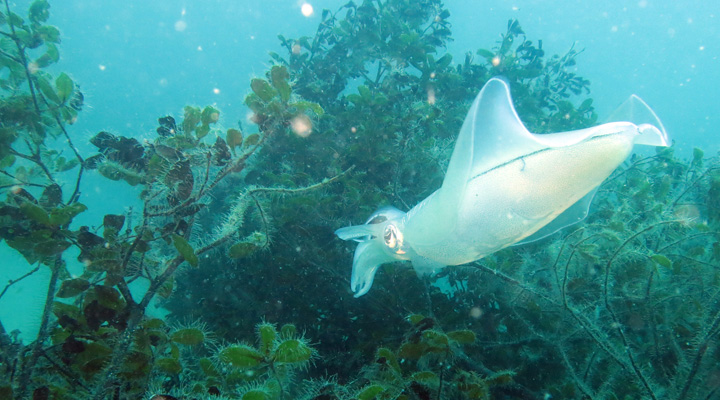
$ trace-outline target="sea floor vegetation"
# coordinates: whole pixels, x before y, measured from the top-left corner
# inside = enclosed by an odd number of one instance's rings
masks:
[[[438,188],[456,135],[472,99],[487,80],[500,74],[509,81],[519,114],[530,130],[541,133],[582,128],[596,123],[588,81],[575,73],[576,49],[548,58],[513,19],[496,45],[469,53],[459,63],[443,50],[451,37],[450,14],[439,0],[366,0],[323,12],[316,34],[295,39],[279,36],[282,52],[269,54],[273,63],[265,75],[251,80],[245,102],[253,113],[253,128],[223,127],[219,108],[188,105],[179,116],[159,116],[156,137],[146,142],[115,132],[99,132],[91,138],[96,154],[78,152],[72,125],[81,115],[84,94],[68,73],[49,72],[59,58],[60,31],[47,23],[51,7],[46,0],[35,0],[25,12],[2,0],[0,19],[0,240],[27,260],[26,271],[0,287],[0,306],[19,300],[5,297],[9,288],[41,269],[51,271],[37,340],[25,344],[0,324],[0,399],[317,399],[712,399],[720,395],[720,163],[696,148],[690,161],[678,158],[672,147],[629,159],[600,187],[587,221],[536,243],[506,249],[472,264],[448,268],[435,277],[419,279],[405,263],[385,265],[371,294],[355,300],[349,288],[352,247],[334,237],[335,228],[358,223],[382,203],[406,209]],[[139,188],[142,207],[80,227],[73,219],[91,207],[103,207],[80,193],[88,173]],[[152,301],[170,312],[160,319],[147,313]]]

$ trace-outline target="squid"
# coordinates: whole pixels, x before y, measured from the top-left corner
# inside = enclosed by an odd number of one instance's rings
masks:
[[[536,241],[583,220],[587,216],[590,203],[599,185],[631,154],[634,145],[668,146],[668,137],[662,124],[652,109],[639,97],[632,95],[611,117],[611,122],[585,129],[547,134],[535,134],[528,131],[520,120],[512,102],[509,85],[503,78],[497,77],[489,80],[475,98],[461,128],[441,187],[406,213],[391,206],[381,208],[371,215],[365,224],[340,228],[334,232],[341,239],[359,242],[353,256],[351,288],[357,298],[369,292],[381,264],[398,261],[410,261],[417,274],[422,276],[435,274],[444,267],[468,263],[478,260],[506,247]]]

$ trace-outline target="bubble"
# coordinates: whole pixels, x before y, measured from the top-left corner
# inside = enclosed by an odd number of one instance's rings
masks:
[[[312,5],[311,5],[308,3],[303,3],[301,7],[301,14],[302,12],[303,16],[308,17],[312,16],[314,12]]]
[[[291,128],[293,132],[297,135],[301,137],[307,137],[311,134],[312,128],[312,123],[310,119],[305,114],[300,114],[291,120]]]
[[[187,27],[187,23],[186,22],[182,20],[179,20],[175,22],[174,27],[176,31],[180,32],[184,31]]]
[[[427,92],[427,100],[428,104],[433,105],[434,105],[436,101],[436,97],[434,89],[430,88]]]
[[[483,314],[483,312],[481,308],[477,307],[472,307],[469,313],[470,317],[474,318],[475,319],[479,319]]]

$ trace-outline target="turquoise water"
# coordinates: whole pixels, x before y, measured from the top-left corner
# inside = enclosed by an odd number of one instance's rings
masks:
[[[394,350],[414,335],[420,337],[425,330],[417,327],[425,316],[440,319],[447,317],[445,330],[459,332],[466,328],[475,331],[478,337],[475,347],[487,344],[494,349],[505,343],[501,333],[523,329],[495,311],[511,307],[512,301],[479,294],[478,306],[464,298],[453,304],[453,294],[477,281],[470,275],[443,276],[437,286],[442,287],[442,301],[421,293],[422,285],[397,274],[398,266],[392,266],[382,273],[383,287],[372,291],[361,299],[352,299],[348,287],[354,245],[347,246],[332,234],[335,229],[351,224],[360,224],[376,206],[393,205],[406,211],[439,187],[443,172],[456,132],[439,133],[432,143],[439,148],[431,152],[435,160],[417,159],[419,165],[428,165],[427,170],[413,169],[411,176],[394,169],[395,158],[380,153],[382,148],[393,148],[388,135],[370,139],[374,144],[351,146],[348,138],[329,139],[324,145],[306,145],[327,148],[349,149],[347,155],[340,149],[335,159],[353,160],[330,166],[330,157],[311,157],[312,151],[298,148],[306,143],[293,141],[259,150],[249,165],[259,171],[272,170],[274,175],[258,177],[245,171],[241,177],[232,177],[228,183],[220,186],[207,203],[209,213],[204,214],[191,241],[196,248],[210,241],[213,226],[223,225],[226,209],[243,190],[258,186],[293,188],[309,186],[339,174],[351,165],[362,165],[356,168],[369,176],[357,179],[361,186],[353,187],[349,183],[342,190],[323,185],[327,198],[334,196],[344,199],[333,204],[321,203],[321,199],[283,203],[287,198],[295,198],[285,194],[262,199],[262,207],[273,208],[274,228],[255,237],[256,243],[267,242],[258,258],[246,268],[242,262],[221,258],[212,252],[200,258],[200,268],[186,270],[175,278],[180,295],[169,300],[153,299],[145,315],[168,321],[167,335],[194,321],[214,332],[208,352],[228,347],[230,342],[253,342],[255,325],[265,321],[281,326],[286,323],[294,323],[303,331],[308,331],[308,342],[322,348],[319,353],[313,350],[313,365],[281,372],[273,383],[253,381],[249,377],[242,383],[265,388],[267,397],[246,397],[250,398],[322,398],[317,384],[311,389],[303,389],[293,380],[295,376],[316,379],[340,375],[339,383],[349,387],[336,390],[331,398],[352,398],[363,392],[358,388],[350,388],[350,382],[375,382],[336,368],[348,359],[347,365],[365,365],[368,370],[375,368],[373,357],[376,348],[385,346]],[[57,26],[61,31],[60,61],[47,69],[52,74],[67,73],[84,94],[84,108],[75,123],[66,126],[74,142],[85,159],[98,151],[89,140],[101,131],[136,139],[141,143],[155,140],[158,118],[172,114],[180,122],[185,105],[202,107],[209,105],[221,111],[219,124],[226,128],[240,127],[245,135],[259,131],[253,120],[253,112],[245,103],[246,96],[253,92],[249,84],[253,78],[265,78],[272,65],[268,52],[285,53],[278,40],[278,35],[290,38],[314,35],[321,20],[323,9],[337,10],[348,1],[274,1],[226,0],[177,2],[169,0],[112,2],[52,2],[49,24]],[[451,15],[446,19],[451,23],[452,39],[444,50],[453,56],[451,67],[463,62],[466,52],[474,53],[479,49],[493,49],[505,33],[510,19],[518,19],[526,36],[536,44],[541,40],[546,55],[563,54],[572,48],[582,50],[570,70],[590,81],[590,95],[600,122],[632,93],[642,97],[661,119],[674,145],[675,156],[690,166],[694,148],[702,148],[706,157],[715,157],[720,149],[720,107],[720,3],[714,0],[686,2],[641,0],[632,2],[614,1],[603,2],[587,1],[556,2],[540,1],[490,1],[450,0],[443,3]],[[589,393],[600,398],[608,393],[596,382],[577,384],[577,376],[567,380],[576,383],[575,389],[563,392],[554,380],[552,388],[543,386],[544,373],[538,372],[537,383],[526,382],[529,368],[554,368],[563,363],[559,360],[572,350],[571,361],[590,365],[586,353],[599,350],[573,348],[570,344],[549,355],[545,346],[536,348],[539,353],[529,355],[527,359],[554,359],[546,364],[523,361],[516,364],[494,352],[492,360],[478,361],[477,365],[465,360],[468,356],[461,350],[465,333],[457,333],[453,336],[453,363],[446,359],[430,358],[420,362],[417,371],[434,370],[427,365],[452,365],[453,371],[462,370],[464,361],[474,366],[466,369],[479,376],[489,377],[496,373],[499,379],[505,379],[504,370],[520,374],[517,391],[494,389],[494,398],[578,398]],[[688,347],[669,355],[626,360],[614,348],[603,362],[612,363],[612,358],[621,358],[622,369],[634,370],[636,375],[658,381],[675,374],[676,356],[685,355],[684,363],[690,365],[695,356],[691,342],[695,345],[704,338],[717,340],[717,327],[701,327],[698,321],[718,321],[711,318],[717,310],[717,291],[688,287],[688,293],[699,293],[698,308],[703,310],[703,316],[673,326],[668,332],[687,338]],[[692,199],[676,197],[663,202],[659,194],[663,174],[670,176],[673,163],[661,158],[658,168],[645,172],[656,196],[653,201],[665,205],[663,219],[677,216],[702,219],[701,227],[685,236],[704,235],[717,229],[717,221],[713,221],[712,200],[705,200],[714,196],[711,173],[702,174],[697,163],[687,168],[686,183],[697,179],[697,185],[672,187],[676,194],[687,188]],[[89,208],[73,220],[72,229],[85,225],[98,229],[105,214],[132,215],[138,220],[143,204],[138,198],[143,189],[142,185],[132,187],[123,181],[110,181],[91,169],[83,178],[79,201]],[[0,299],[0,321],[7,333],[15,331],[20,343],[31,344],[37,336],[50,274],[49,268],[42,267],[38,272],[11,287]],[[704,257],[702,263],[712,271],[718,268],[719,257],[711,255],[718,246],[711,241],[660,258],[656,257],[666,243],[643,243],[639,252],[647,255],[646,259],[663,266],[679,264],[682,256]],[[504,265],[503,256],[523,265],[519,258],[535,260],[539,263],[550,263],[553,256],[561,257],[560,242],[541,242],[512,255],[503,253],[486,264],[511,275],[522,270]],[[145,397],[164,392],[177,394],[181,385],[190,385],[191,370],[198,371],[199,350],[194,359],[183,347],[185,374],[158,373],[158,369],[149,368],[144,378],[135,376],[140,381],[153,373],[153,383],[161,382],[160,387],[154,386]],[[713,344],[708,356],[697,363],[706,374],[699,379],[706,385],[696,391],[682,392],[682,385],[668,389],[676,398],[690,398],[694,395],[717,396],[718,365],[720,350]],[[3,243],[0,247],[1,264],[0,283],[16,279],[32,269],[20,254]],[[528,346],[525,351],[533,353],[531,334],[545,329],[562,331],[564,326],[555,320],[555,328],[527,325],[524,332],[506,341],[516,347],[506,353],[516,355],[517,346]],[[70,275],[60,278],[81,277],[86,267],[76,260],[81,251],[73,246],[63,255]],[[250,223],[240,231],[245,238],[263,230],[263,219],[250,211],[247,217]],[[219,378],[207,387],[222,387],[222,394],[232,398],[241,398],[240,393],[248,393],[247,387],[233,391],[233,385]],[[602,307],[583,297],[578,303],[588,315],[600,315]],[[147,290],[148,282],[137,278],[129,289],[137,300]],[[62,173],[58,180],[67,196],[74,182],[75,174]],[[621,200],[610,195],[597,202],[599,210],[613,209]],[[663,374],[636,371],[655,368],[659,358],[674,366]],[[393,185],[377,183],[372,176],[383,176],[383,172],[399,174]],[[600,212],[589,219],[590,223],[607,227],[611,218]],[[403,326],[391,332],[385,325],[399,322],[407,318],[413,322],[412,329]],[[19,1],[8,4],[22,16],[30,2]],[[406,387],[406,398],[427,398],[424,391],[411,390]],[[623,387],[628,398],[638,393],[646,395],[640,379],[632,382],[642,388],[635,392]],[[616,331],[599,325],[587,331],[611,335]],[[617,316],[599,316],[609,327],[618,325]],[[331,253],[330,248],[334,249],[337,258],[318,260],[311,255]],[[99,376],[83,376],[78,379],[90,388]],[[426,385],[435,398],[441,398],[441,391],[436,383]],[[365,200],[369,198],[380,203],[341,202],[352,196]],[[647,203],[633,205],[637,206],[624,218],[636,217]],[[433,316],[433,312],[445,312],[454,308],[461,317],[449,318],[448,314]],[[658,242],[682,237],[683,233],[672,231],[664,240],[660,233]],[[347,94],[363,84],[361,77],[350,82]],[[478,324],[493,332],[494,338],[482,337],[482,330],[472,324]],[[401,295],[391,295],[394,285],[410,288]],[[434,301],[441,303],[444,311],[423,308]],[[299,210],[298,215],[282,214],[278,210],[283,207]],[[291,382],[298,387],[277,389],[277,382]],[[236,321],[232,309],[248,306]],[[601,270],[585,265],[585,273],[593,276]],[[459,398],[478,398],[456,388]],[[398,372],[393,372],[404,376],[407,384],[414,371]],[[388,378],[380,385],[384,387],[401,384]],[[545,287],[532,276],[528,284],[540,288]],[[520,311],[508,311],[508,315],[526,312],[532,308],[526,304]],[[305,242],[287,238],[306,236],[315,240]],[[261,370],[258,366],[258,374],[270,377],[269,367]],[[402,398],[400,394],[388,391],[385,398]],[[609,188],[607,192],[620,193],[628,187]],[[73,379],[57,378],[67,386],[73,386]],[[165,352],[152,355],[156,358],[167,358],[171,350]],[[638,332],[638,338],[624,340],[641,342],[647,338]],[[702,255],[691,254],[692,248],[704,248]],[[177,253],[168,253],[159,258],[165,260],[174,258]],[[0,387],[10,381],[10,376],[0,377]],[[386,297],[369,298],[383,289]],[[639,232],[654,221],[632,228]],[[454,130],[460,126],[458,122],[446,121]],[[333,132],[324,132],[322,122],[316,130],[330,136]],[[384,126],[365,126],[369,130],[382,130]],[[662,399],[663,390],[657,389],[652,393]],[[620,379],[618,373],[605,378],[615,381]],[[638,193],[628,191],[627,198],[637,198]],[[65,144],[60,140],[51,145],[61,148]],[[497,293],[504,293],[501,283],[496,285]],[[336,337],[331,334],[334,328],[343,333]],[[310,292],[294,293],[297,286]],[[358,333],[364,340],[351,338],[352,333]],[[314,200],[321,210],[315,211],[311,206]],[[609,254],[588,255],[588,260]],[[467,354],[483,353],[476,347]],[[376,143],[381,139],[389,140],[387,145]],[[494,383],[487,379],[485,387],[493,387]],[[375,326],[380,333],[375,336],[371,333]],[[62,361],[58,355],[53,360],[58,365]],[[424,384],[420,378],[413,378],[415,383]],[[347,103],[350,113],[357,109]],[[456,376],[453,384],[459,385],[460,378]],[[519,289],[517,296],[528,295]],[[580,102],[582,97],[573,97],[573,101]],[[623,231],[628,237],[633,229]],[[174,251],[171,243],[168,238],[168,248]],[[306,4],[312,5],[312,12],[308,11]],[[480,316],[494,314],[486,320]],[[365,197],[365,190],[374,193]],[[263,289],[265,283],[273,289]],[[641,318],[633,314],[628,319]],[[217,356],[212,361],[220,365]],[[386,361],[390,355],[379,357]],[[367,399],[376,398],[366,393]],[[311,337],[312,332],[322,336]],[[391,126],[392,121],[382,121]],[[708,285],[718,285],[715,280]],[[707,161],[704,166],[714,165]],[[347,130],[357,127],[342,127]],[[674,208],[685,205],[689,208]],[[665,321],[656,321],[659,326]]]

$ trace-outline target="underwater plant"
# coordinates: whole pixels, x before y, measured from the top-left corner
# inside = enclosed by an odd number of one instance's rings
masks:
[[[41,0],[31,3],[26,20],[10,10],[9,2],[3,2],[7,12],[0,14],[2,30],[2,68],[9,71],[3,75],[0,109],[3,136],[2,187],[6,197],[0,209],[0,236],[9,247],[23,255],[28,264],[28,273],[10,282],[3,291],[42,268],[50,268],[51,275],[38,338],[26,347],[3,338],[2,367],[8,380],[1,383],[4,397],[26,398],[28,391],[62,396],[104,398],[112,393],[133,396],[143,392],[147,376],[154,363],[171,369],[173,357],[159,357],[174,344],[193,339],[189,332],[165,334],[166,324],[161,320],[149,320],[145,311],[156,296],[167,298],[173,291],[175,271],[184,264],[196,268],[207,252],[220,250],[236,258],[268,247],[271,234],[270,222],[261,203],[263,199],[313,190],[334,183],[339,175],[307,186],[246,187],[225,204],[212,204],[212,194],[228,177],[242,173],[249,159],[266,140],[304,112],[306,107],[319,114],[323,110],[308,102],[274,105],[272,116],[258,125],[260,131],[246,136],[237,128],[219,129],[220,111],[213,107],[186,106],[181,122],[170,116],[161,117],[155,140],[142,143],[133,138],[101,131],[90,140],[99,153],[86,158],[79,154],[68,131],[82,105],[82,94],[67,74],[61,73],[55,78],[42,70],[58,60],[59,30],[45,23],[49,16],[49,3]],[[124,215],[107,214],[95,227],[73,225],[73,218],[88,208],[79,201],[82,176],[92,169],[109,179],[142,186],[142,210]],[[201,227],[197,218],[210,206],[224,208],[224,220],[209,227]],[[67,253],[74,248],[83,271],[78,277],[69,274]],[[78,171],[69,195],[59,178],[62,173]],[[273,70],[273,85],[289,87],[280,67]],[[57,148],[56,139],[61,139],[74,156],[68,161]],[[131,286],[138,282],[144,282],[145,289],[132,290]],[[36,59],[30,57],[43,47],[46,52]],[[253,224],[246,232],[241,228],[246,221]],[[257,206],[256,218],[247,210]],[[59,375],[45,373],[56,368]],[[197,243],[201,232],[205,241]]]

